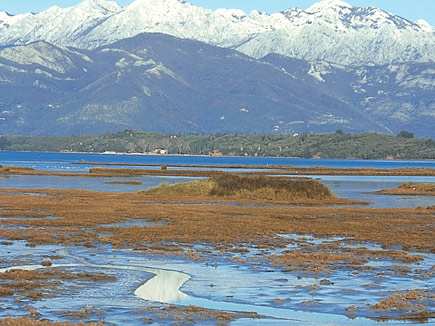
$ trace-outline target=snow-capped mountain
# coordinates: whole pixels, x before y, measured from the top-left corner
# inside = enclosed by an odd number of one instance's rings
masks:
[[[0,28],[3,27],[8,27],[16,23],[22,19],[30,15],[30,14],[11,15],[5,12],[0,11]]]
[[[86,0],[76,6],[65,9],[55,6],[43,12],[35,14],[27,14],[20,18],[14,20],[10,17],[6,19],[4,25],[0,27],[0,43],[4,46],[15,44],[23,45],[32,42],[41,40],[61,45],[78,44],[82,38],[94,28],[100,24],[111,15],[119,12],[122,8],[114,2],[108,2],[101,0]],[[3,18],[0,12],[0,21]]]
[[[396,63],[401,62],[422,62],[435,61],[435,31],[428,23],[422,20],[412,22],[376,8],[365,8],[353,7],[341,0],[325,0],[315,4],[306,10],[294,8],[279,13],[269,14],[256,11],[247,14],[240,10],[230,9],[221,9],[214,11],[194,6],[186,2],[178,0],[137,0],[124,8],[115,3],[102,0],[86,0],[77,6],[64,9],[54,7],[40,13],[10,16],[0,11],[0,46],[6,46],[24,44],[34,41],[42,40],[61,45],[73,46],[85,49],[94,49],[144,32],[167,34],[181,38],[197,40],[213,45],[235,49],[255,58],[260,58],[272,53],[308,60],[321,60],[351,65]]]

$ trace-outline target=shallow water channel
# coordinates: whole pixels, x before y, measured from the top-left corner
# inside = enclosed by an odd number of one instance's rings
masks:
[[[254,312],[265,317],[261,318],[238,318],[229,324],[234,325],[378,325],[376,321],[370,318],[376,315],[367,307],[383,298],[390,291],[423,288],[434,290],[434,279],[416,278],[418,271],[431,269],[435,262],[435,255],[424,254],[424,260],[417,263],[404,265],[410,272],[405,276],[394,272],[398,263],[387,260],[372,261],[368,264],[382,266],[383,274],[378,270],[356,273],[346,270],[335,270],[325,278],[308,276],[301,277],[270,268],[265,264],[247,265],[234,264],[226,258],[195,262],[187,259],[150,257],[132,250],[114,250],[108,247],[86,248],[50,246],[26,247],[23,241],[15,241],[10,245],[2,248],[4,262],[0,273],[12,269],[59,269],[80,272],[102,272],[116,277],[116,281],[74,284],[74,290],[51,298],[47,297],[39,301],[2,300],[0,307],[0,317],[25,315],[31,306],[40,313],[42,318],[57,320],[67,320],[62,314],[66,309],[78,311],[84,307],[89,308],[93,313],[86,317],[86,321],[103,321],[111,325],[143,325],[144,314],[141,309],[161,304],[192,305],[209,309],[229,311]],[[322,239],[289,235],[281,236],[293,238],[307,244],[334,242],[342,239]],[[50,267],[43,267],[39,262],[54,254],[57,258]],[[392,320],[387,325],[419,324],[422,322],[398,321]],[[167,320],[154,318],[150,325],[167,325]],[[201,321],[201,325],[214,325],[213,321]],[[356,317],[350,307],[356,307],[357,314],[364,317]],[[370,245],[372,249],[381,250],[377,245]],[[250,255],[254,258],[258,252],[253,251]],[[12,261],[24,264],[11,265]]]

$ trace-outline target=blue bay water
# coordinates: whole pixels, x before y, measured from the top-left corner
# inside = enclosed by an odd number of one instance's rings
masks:
[[[153,168],[159,169],[161,165],[243,165],[255,167],[260,165],[279,166],[292,166],[305,167],[320,166],[340,168],[380,168],[389,169],[410,167],[423,168],[435,168],[435,161],[396,161],[374,160],[341,160],[319,159],[275,158],[230,157],[184,156],[98,154],[68,153],[12,152],[0,152],[0,164],[4,166],[16,166],[29,167],[38,170],[72,172],[85,172],[96,165],[85,164],[91,162],[148,165],[158,165]],[[416,182],[435,183],[435,177],[397,176],[310,176],[327,185],[337,196],[353,199],[365,200],[371,202],[371,207],[404,207],[427,206],[435,205],[435,196],[390,196],[373,194],[373,192],[383,189],[396,187],[405,182]],[[34,189],[38,188],[83,189],[98,191],[121,192],[135,192],[163,185],[191,181],[199,178],[158,176],[141,176],[130,178],[121,178],[121,181],[141,181],[143,185],[109,184],[115,178],[95,178],[48,176],[9,176],[0,178],[0,188]],[[128,168],[145,168],[142,166],[128,166]],[[118,165],[112,165],[109,167],[127,167]]]
[[[90,169],[91,165],[76,165],[71,163],[83,163],[90,162],[109,163],[132,164],[164,164],[169,165],[184,164],[207,165],[243,165],[252,166],[267,165],[272,166],[276,165],[306,167],[319,166],[341,168],[357,168],[361,167],[370,168],[383,168],[388,169],[410,167],[431,168],[435,168],[435,160],[359,160],[335,159],[303,159],[299,158],[255,157],[227,157],[193,156],[153,155],[129,155],[107,154],[71,153],[22,152],[0,152],[0,164],[6,166],[10,165],[15,166],[21,166],[34,168],[38,170],[67,171],[82,171]]]

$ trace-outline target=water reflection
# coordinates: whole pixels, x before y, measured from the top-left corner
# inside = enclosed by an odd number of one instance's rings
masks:
[[[134,294],[142,299],[152,301],[164,303],[176,303],[188,298],[186,294],[180,291],[181,286],[190,279],[190,276],[181,272],[164,270],[148,269],[148,271],[156,275],[153,277],[135,291]]]

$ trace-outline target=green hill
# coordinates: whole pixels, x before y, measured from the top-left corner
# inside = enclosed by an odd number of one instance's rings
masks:
[[[411,133],[402,132],[397,136],[367,133],[359,134],[350,134],[339,131],[333,133],[293,135],[255,135],[249,134],[181,135],[173,135],[127,130],[122,132],[99,135],[78,136],[44,137],[0,136],[0,149],[4,151],[20,151],[83,152],[102,153],[106,152],[133,153],[231,156],[285,157],[359,159],[435,159],[435,143],[433,139],[414,138]]]

